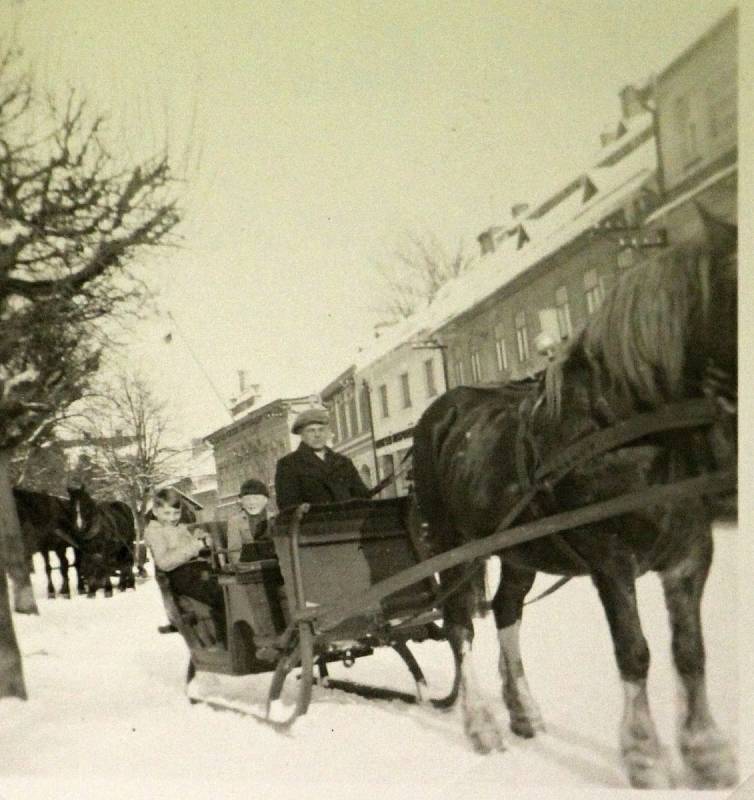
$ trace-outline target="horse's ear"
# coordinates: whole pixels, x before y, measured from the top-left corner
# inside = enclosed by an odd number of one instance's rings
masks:
[[[712,252],[726,255],[735,251],[737,247],[737,225],[729,223],[712,214],[698,201],[693,201],[703,226],[705,236]]]

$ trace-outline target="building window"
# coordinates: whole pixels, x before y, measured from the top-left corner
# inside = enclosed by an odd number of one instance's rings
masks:
[[[409,408],[412,404],[411,399],[409,378],[409,374],[407,372],[400,375],[401,396],[402,398],[403,408]]]
[[[521,311],[516,314],[515,319],[516,339],[519,363],[524,363],[529,357],[529,350],[528,333],[526,323],[526,316],[525,311]]]
[[[706,96],[709,113],[709,131],[711,139],[726,138],[735,138],[737,130],[736,78],[733,72],[728,71],[711,82],[707,87]]]
[[[501,323],[495,326],[495,343],[497,367],[500,372],[508,370],[508,361],[506,344],[504,334],[504,327]]]
[[[372,484],[372,480],[371,471],[369,466],[365,464],[361,467],[360,474],[362,479],[364,483],[367,487],[371,488]]]
[[[636,250],[632,247],[625,247],[618,251],[617,260],[618,268],[625,269],[633,265],[636,260]]]
[[[590,270],[584,274],[584,285],[587,310],[590,315],[595,312],[600,305],[603,299],[602,287],[599,280],[598,275],[596,270]]]
[[[341,433],[342,440],[348,439],[350,435],[349,430],[345,405],[344,404],[341,397],[337,403],[339,424]]]
[[[699,158],[698,143],[698,135],[696,123],[692,115],[690,102],[688,96],[678,97],[675,103],[675,118],[676,128],[680,144],[681,157],[684,167],[689,167]]]
[[[331,422],[331,428],[333,435],[333,443],[337,443],[340,439],[339,428],[336,412],[336,408],[334,404],[330,402],[327,406],[328,411]]]
[[[473,350],[471,354],[471,365],[472,379],[476,384],[482,381],[482,374],[480,354],[478,350]]]
[[[426,389],[428,398],[436,395],[437,391],[434,370],[434,359],[428,359],[424,361],[424,369]]]
[[[464,367],[462,359],[458,359],[455,364],[456,384],[458,385],[462,385],[465,379],[464,372]]]
[[[361,389],[359,396],[359,402],[362,427],[362,432],[367,432],[370,428],[369,390],[366,384],[364,384]]]
[[[382,418],[389,418],[388,390],[386,384],[382,384],[379,388],[379,392],[381,408]]]
[[[354,437],[359,431],[359,424],[357,406],[355,392],[351,391],[348,398],[348,405],[350,420],[350,429]]]
[[[557,318],[559,333],[561,339],[566,339],[570,337],[572,333],[572,325],[571,321],[570,308],[566,286],[562,286],[557,289],[555,294]]]
[[[392,454],[388,454],[380,456],[380,468],[383,478],[394,475],[395,467],[393,456]],[[383,490],[382,495],[384,498],[397,496],[395,482],[393,481]]]

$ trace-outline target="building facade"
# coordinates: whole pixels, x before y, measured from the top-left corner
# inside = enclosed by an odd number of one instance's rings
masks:
[[[656,79],[655,92],[662,206],[651,216],[649,222],[653,227],[666,229],[671,243],[685,241],[693,232],[697,219],[695,204],[699,204],[712,214],[732,223],[737,223],[738,97],[738,11],[733,9],[661,72]]]
[[[217,498],[216,519],[227,519],[234,510],[239,507],[238,494],[241,485],[246,479],[255,478],[264,482],[270,491],[271,511],[275,510],[274,474],[277,460],[298,446],[299,438],[291,433],[293,421],[300,412],[317,404],[317,398],[309,397],[278,399],[250,411],[228,425],[204,438],[213,447],[217,478]]]
[[[352,365],[321,391],[320,396],[330,415],[332,434],[332,448],[351,459],[365,484],[370,488],[377,483],[377,471],[369,393],[368,387],[363,382],[357,383],[355,376],[355,366]]]
[[[443,362],[443,350],[425,338],[422,330],[412,330],[405,340],[396,345],[392,338],[385,342],[379,342],[363,354],[363,363],[355,370],[355,380],[367,394],[372,415],[372,427],[378,480],[397,473],[396,481],[384,490],[381,496],[386,497],[407,494],[411,475],[403,462],[412,442],[412,430],[422,413],[433,400],[445,390]]]
[[[450,386],[522,379],[544,367],[547,362],[542,336],[554,344],[568,341],[589,319],[624,269],[636,261],[634,253],[625,253],[620,243],[627,230],[638,228],[659,203],[652,115],[642,106],[623,103],[624,114],[613,136],[602,138],[605,149],[593,166],[532,208],[514,208],[507,223],[482,233],[479,238],[483,254],[482,267],[490,276],[487,286],[470,293],[470,301],[435,329],[433,334],[447,346]]]

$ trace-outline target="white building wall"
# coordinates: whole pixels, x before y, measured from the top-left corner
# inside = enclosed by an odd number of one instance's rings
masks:
[[[413,427],[429,404],[445,390],[444,384],[442,351],[435,349],[414,349],[410,343],[405,343],[358,370],[355,375],[357,386],[366,381],[370,387],[372,415],[380,474],[379,478],[384,478],[388,467],[387,460],[392,456],[392,467],[398,471],[404,452],[411,447],[412,436],[400,436]],[[427,381],[425,364],[431,361],[434,379],[434,391],[430,391]],[[410,405],[406,405],[402,384],[402,375],[408,375]],[[383,385],[387,390],[388,414],[384,413],[381,395]],[[407,488],[405,479],[398,479],[397,488],[399,494],[405,493]],[[394,441],[381,441],[392,436],[401,437]]]

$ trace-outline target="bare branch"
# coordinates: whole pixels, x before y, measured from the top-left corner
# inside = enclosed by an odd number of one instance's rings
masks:
[[[388,260],[377,264],[376,269],[382,285],[382,300],[375,308],[387,324],[410,316],[422,306],[432,301],[444,284],[472,267],[476,258],[468,254],[462,241],[451,255],[433,234],[407,233]]]

